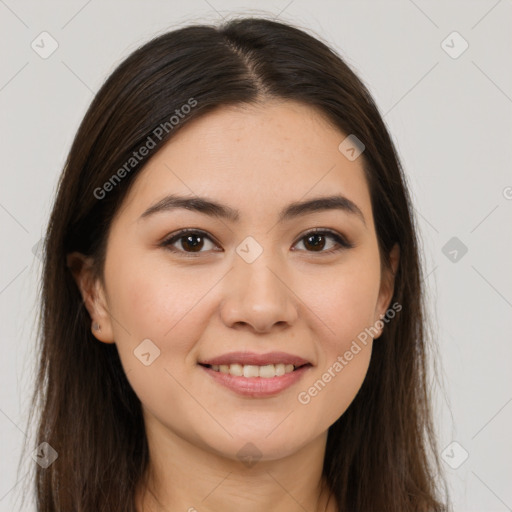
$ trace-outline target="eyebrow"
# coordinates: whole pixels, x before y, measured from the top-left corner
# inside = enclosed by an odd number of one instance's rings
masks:
[[[140,219],[146,218],[160,212],[164,212],[171,211],[175,209],[186,209],[198,212],[213,217],[224,219],[233,222],[239,221],[241,213],[237,210],[213,200],[196,196],[192,197],[188,197],[171,194],[165,197],[147,209],[140,217]],[[311,200],[292,202],[281,211],[279,215],[278,222],[290,220],[297,217],[322,211],[335,210],[340,210],[359,218],[366,227],[366,222],[363,214],[360,208],[353,202],[347,198],[341,195],[333,195],[311,199]]]

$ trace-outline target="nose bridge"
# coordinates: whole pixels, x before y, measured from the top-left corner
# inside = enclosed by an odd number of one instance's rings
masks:
[[[227,323],[232,324],[239,322],[250,324],[257,330],[266,330],[276,323],[291,323],[297,318],[296,303],[294,295],[287,284],[287,274],[284,263],[276,252],[271,247],[264,247],[252,237],[248,237],[236,247],[236,254],[233,260],[233,266],[223,304],[223,311],[224,319]]]

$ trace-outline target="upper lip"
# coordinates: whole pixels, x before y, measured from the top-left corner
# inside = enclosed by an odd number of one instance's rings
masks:
[[[198,362],[203,365],[228,365],[232,364],[251,365],[261,366],[273,364],[292,364],[297,367],[307,364],[311,364],[307,360],[295,355],[282,352],[272,352],[261,354],[250,352],[232,352]]]

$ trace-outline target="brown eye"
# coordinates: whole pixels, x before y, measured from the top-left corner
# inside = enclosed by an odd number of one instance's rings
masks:
[[[322,251],[326,244],[326,237],[322,234],[315,233],[310,235],[309,235],[304,238],[305,242],[304,244],[306,248],[315,251]]]
[[[166,247],[170,250],[174,252],[182,253],[186,255],[195,255],[194,253],[208,252],[208,248],[206,251],[202,251],[205,245],[205,240],[209,240],[211,243],[211,238],[201,231],[195,230],[182,230],[163,242],[162,246]],[[211,244],[215,247],[215,244]]]
[[[204,245],[204,241],[202,235],[187,235],[181,237],[181,245],[186,251],[199,252]]]
[[[300,239],[305,247],[307,252],[327,253],[331,253],[339,251],[343,249],[348,249],[354,247],[354,245],[348,242],[345,238],[334,232],[327,230],[316,230],[308,233]],[[326,250],[324,249],[328,243],[328,239],[334,240],[334,246],[332,246]]]

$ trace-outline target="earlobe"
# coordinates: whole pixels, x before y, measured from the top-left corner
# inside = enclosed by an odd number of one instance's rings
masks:
[[[111,316],[108,309],[104,290],[99,278],[94,274],[92,262],[91,258],[84,255],[78,252],[74,252],[67,255],[67,265],[71,272],[80,292],[85,306],[91,318],[91,330],[94,336],[100,341],[107,343],[114,343]]]

